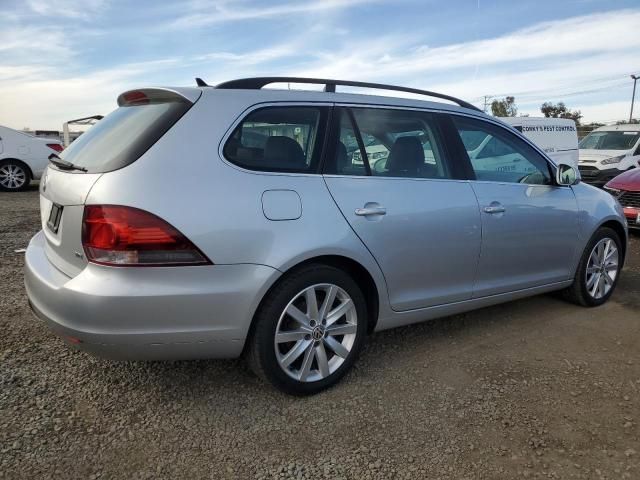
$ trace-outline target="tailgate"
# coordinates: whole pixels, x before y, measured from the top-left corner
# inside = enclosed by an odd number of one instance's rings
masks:
[[[41,223],[46,239],[46,253],[51,263],[68,276],[73,277],[79,273],[87,264],[82,247],[82,222],[84,207],[84,202],[90,190],[101,174],[91,174],[62,171],[48,167],[40,183],[40,203]]]

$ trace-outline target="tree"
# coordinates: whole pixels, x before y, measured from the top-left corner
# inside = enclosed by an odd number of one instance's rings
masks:
[[[491,107],[492,115],[498,117],[516,117],[518,109],[515,103],[515,98],[512,96],[508,96],[501,100],[495,100],[491,103]]]
[[[550,102],[546,102],[542,104],[540,109],[544,116],[548,118],[564,118],[571,119],[575,121],[576,125],[580,125],[580,119],[582,118],[582,114],[579,110],[573,111],[569,110],[563,102],[560,102],[556,104]]]

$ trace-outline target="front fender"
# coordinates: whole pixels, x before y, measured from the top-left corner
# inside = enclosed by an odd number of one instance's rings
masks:
[[[588,184],[582,182],[572,187],[577,201],[578,211],[578,226],[579,230],[578,235],[579,246],[577,258],[575,262],[575,269],[589,240],[598,229],[607,222],[615,222],[620,225],[619,231],[624,233],[622,240],[624,244],[624,250],[626,251],[628,239],[628,230],[626,220],[621,206],[617,200],[611,195],[605,191]]]

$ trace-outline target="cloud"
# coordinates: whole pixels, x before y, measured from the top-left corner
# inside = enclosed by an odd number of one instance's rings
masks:
[[[344,48],[318,54],[316,60],[294,67],[290,73],[302,76],[333,78],[346,78],[393,83],[444,92],[464,98],[472,99],[487,95],[516,95],[516,102],[521,94],[521,105],[529,106],[549,100],[558,101],[568,97],[575,102],[574,108],[581,108],[588,93],[605,92],[621,94],[631,85],[627,74],[640,70],[640,40],[636,27],[640,22],[640,10],[623,10],[605,14],[601,13],[542,23],[493,38],[432,48],[412,43],[412,37],[402,37],[350,40]],[[605,115],[608,119],[622,114],[616,102],[608,102],[608,107],[602,109],[584,108],[585,118],[592,121],[591,115]]]
[[[621,120],[628,120],[630,109],[630,97],[628,101],[608,102],[600,103],[596,105],[585,105],[581,106],[581,112],[583,115],[584,120],[588,122],[597,120],[604,123],[613,122]],[[638,117],[637,113],[638,103],[633,117],[637,118]]]
[[[586,120],[622,118],[629,113],[621,100],[630,94],[629,73],[640,70],[640,37],[636,33],[640,18],[640,9],[612,11],[541,23],[490,38],[431,47],[425,43],[425,33],[414,29],[373,35],[368,31],[347,29],[334,13],[359,4],[365,0],[339,0],[270,4],[231,3],[224,1],[194,0],[183,9],[189,12],[175,21],[182,22],[195,14],[201,22],[231,22],[229,31],[216,33],[205,42],[194,39],[179,57],[175,49],[167,48],[152,51],[171,51],[166,58],[150,55],[145,45],[168,45],[180,32],[158,31],[161,21],[140,27],[141,48],[134,44],[125,64],[113,59],[110,68],[91,66],[102,52],[113,53],[93,39],[93,26],[67,31],[52,28],[48,23],[24,26],[11,23],[0,32],[0,122],[11,126],[56,127],[66,119],[97,113],[106,113],[115,106],[115,97],[124,90],[147,84],[192,84],[192,76],[201,76],[211,84],[233,78],[260,75],[282,75],[338,78],[393,83],[442,92],[477,101],[483,95],[514,95],[522,113],[537,113],[537,107],[544,101],[565,101],[569,107],[583,110]],[[269,32],[261,42],[264,30],[234,35],[243,30],[234,21],[244,19],[268,19]],[[276,29],[294,13],[310,13],[292,17],[304,19],[289,28]],[[96,12],[109,6],[103,0],[93,0]],[[177,6],[166,6],[162,12],[176,14]],[[225,45],[219,51],[210,51],[207,45]],[[595,99],[608,106],[592,108]],[[56,0],[58,6],[71,1]]]
[[[326,54],[318,64],[306,69],[304,73],[327,75],[343,75],[356,71],[363,77],[371,78],[407,76],[418,73],[430,74],[437,72],[473,67],[485,70],[504,64],[519,62],[524,64],[519,68],[527,68],[527,62],[565,57],[581,58],[585,55],[607,52],[614,54],[631,51],[637,52],[640,47],[640,39],[635,28],[640,22],[640,10],[624,10],[605,14],[596,14],[543,23],[494,38],[431,48],[427,46],[397,45],[392,44],[386,47],[382,41],[363,39],[355,44],[351,40],[343,50]]]
[[[242,20],[263,19],[277,17],[285,18],[289,15],[343,9],[364,3],[371,3],[371,0],[309,0],[264,6],[252,5],[248,7],[241,6],[239,2],[233,2],[225,1],[206,1],[192,2],[190,12],[171,22],[170,26],[177,29],[203,27],[209,25]]]
[[[44,16],[66,17],[76,19],[88,19],[102,12],[107,5],[107,0],[26,0],[26,5],[30,10],[36,14]]]
[[[294,46],[295,42],[287,42],[287,43],[267,48],[249,51],[250,52],[239,53],[225,52],[227,51],[213,52],[196,56],[193,60],[202,62],[215,61],[220,61],[234,63],[244,66],[250,66],[283,59],[284,58],[294,56],[299,54],[299,49]]]
[[[72,54],[72,50],[67,39],[62,31],[57,28],[37,26],[23,27],[5,25],[0,31],[0,61],[5,62],[9,56],[20,59],[22,61],[35,56],[39,62],[48,63],[48,56],[58,61],[62,58],[66,58]]]
[[[0,104],[3,108],[0,114],[0,124],[19,129],[27,126],[33,128],[62,128],[62,123],[67,120],[97,114],[106,114],[115,109],[117,96],[124,91],[149,84],[148,78],[166,70],[177,63],[178,59],[173,58],[153,61],[125,64],[113,68],[100,70],[87,75],[62,77],[54,77],[54,70],[48,70],[49,74],[18,82],[12,81],[4,81],[0,76]],[[4,112],[10,112],[10,116],[5,117]]]

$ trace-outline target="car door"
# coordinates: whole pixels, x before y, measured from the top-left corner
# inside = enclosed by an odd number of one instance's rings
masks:
[[[571,187],[554,185],[548,160],[534,148],[510,129],[489,121],[452,114],[452,118],[464,148],[462,152],[475,152],[476,144],[489,138],[493,147],[478,159],[468,155],[475,178],[471,183],[479,203],[482,221],[482,244],[477,278],[473,296],[476,298],[560,282],[571,278],[573,261],[576,251],[578,231],[578,213],[577,202]]]
[[[471,299],[480,248],[480,214],[474,193],[468,181],[461,179],[449,162],[439,125],[439,114],[399,109],[353,107],[336,109],[332,145],[325,161],[325,180],[330,192],[345,218],[379,264],[386,280],[390,302],[393,310],[402,311]]]

